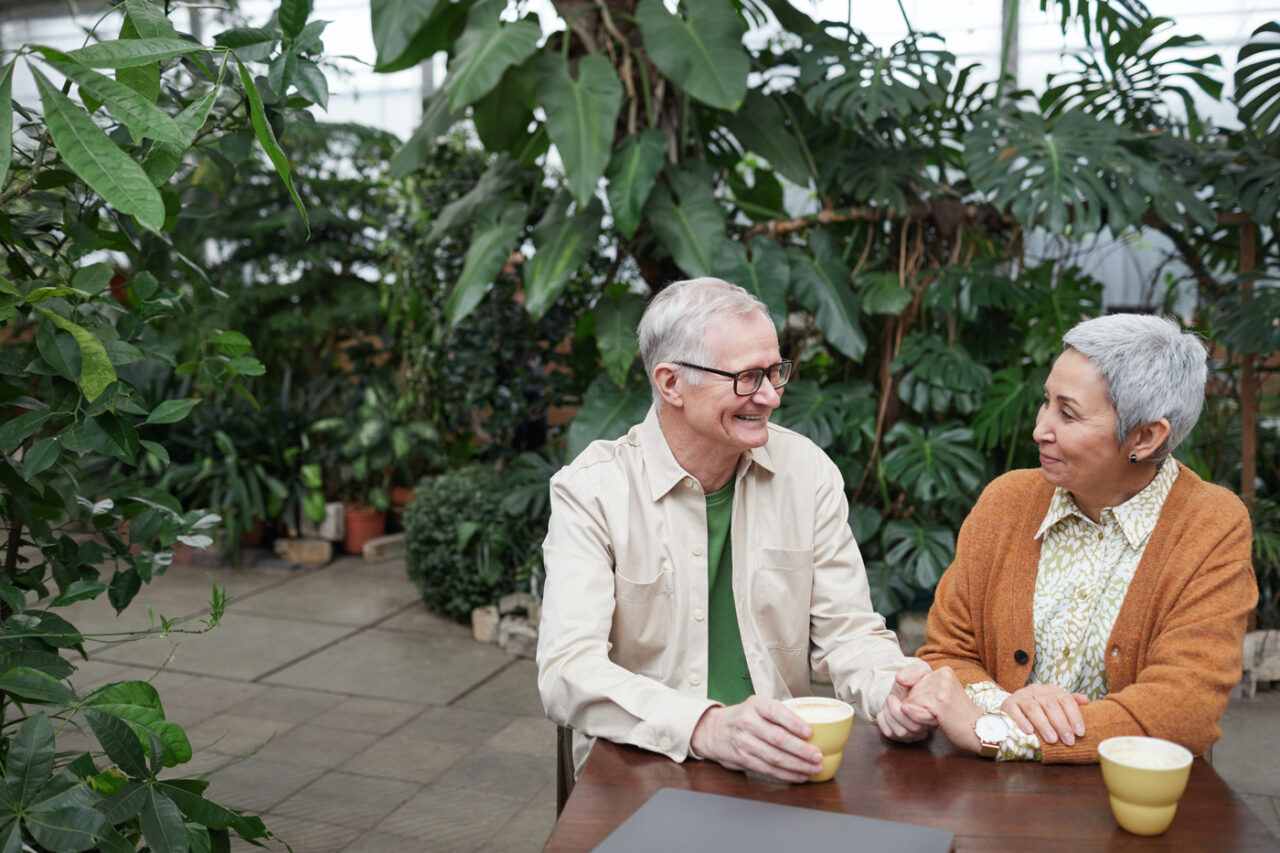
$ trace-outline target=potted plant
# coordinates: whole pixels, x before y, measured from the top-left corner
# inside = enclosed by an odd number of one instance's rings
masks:
[[[351,554],[361,553],[365,542],[385,533],[387,511],[391,504],[390,493],[392,478],[397,467],[410,458],[416,442],[435,442],[438,433],[428,421],[407,416],[396,403],[397,396],[383,386],[372,384],[360,391],[359,403],[350,417],[336,416],[323,419],[313,424],[310,431],[314,434],[327,437],[331,453],[331,470],[336,471],[337,489],[346,505],[344,549]]]

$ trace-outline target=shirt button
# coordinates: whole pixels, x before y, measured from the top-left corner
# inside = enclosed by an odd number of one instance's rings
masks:
[[[686,488],[693,488],[694,482],[692,478],[686,477],[683,482]]]
[[[701,677],[697,674],[693,674],[690,679],[690,683],[694,686],[697,686],[701,684]]]
[[[658,744],[661,750],[665,751],[671,749],[671,742],[669,738],[663,735],[660,739]]]
[[[703,552],[703,548],[699,545],[695,545],[692,549],[693,556],[701,556]]]
[[[1029,658],[1028,654],[1023,650],[1019,649],[1015,651],[1013,656],[1016,663],[1020,664],[1026,664]]]
[[[693,613],[693,618],[697,621],[703,621],[705,615],[703,609],[696,609]]]

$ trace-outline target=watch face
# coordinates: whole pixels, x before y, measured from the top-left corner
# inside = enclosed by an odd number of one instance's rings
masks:
[[[974,730],[982,741],[992,743],[998,743],[1004,740],[1009,734],[1009,727],[1003,717],[993,714],[984,714],[978,718],[974,725]]]

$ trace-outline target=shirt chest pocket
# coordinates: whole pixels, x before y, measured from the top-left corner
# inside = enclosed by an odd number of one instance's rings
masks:
[[[618,661],[637,666],[659,654],[669,644],[674,614],[674,582],[670,569],[665,567],[650,577],[627,577],[621,569],[614,573],[615,596],[611,635]]]
[[[766,548],[759,551],[759,566],[752,576],[751,608],[762,636],[770,647],[807,651],[809,643],[809,617],[813,580],[813,549],[786,549]]]

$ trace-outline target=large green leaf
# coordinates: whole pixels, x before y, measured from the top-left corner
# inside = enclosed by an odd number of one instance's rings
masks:
[[[926,430],[902,420],[886,434],[886,444],[894,448],[884,457],[883,466],[886,477],[901,486],[916,500],[927,502],[942,499],[966,500],[971,498],[983,482],[984,462],[974,448],[972,430],[952,423]]]
[[[91,850],[107,850],[99,844],[103,836],[113,831],[102,814],[86,803],[41,811],[28,817],[25,823],[30,832],[43,849],[74,853]]]
[[[749,291],[766,305],[777,331],[781,333],[785,325],[787,312],[787,297],[790,287],[790,272],[786,254],[778,242],[770,238],[758,237],[750,241],[751,258],[747,257],[747,246],[729,239],[722,242],[715,258],[712,274],[742,287]]]
[[[934,588],[955,555],[955,534],[951,529],[933,522],[918,523],[906,520],[893,520],[886,525],[882,534],[886,564],[893,570],[912,578],[916,586],[926,590]]]
[[[1113,122],[1099,120],[1077,109],[1066,111],[1050,126],[1039,115],[1003,107],[979,115],[965,141],[965,153],[976,187],[1025,226],[1040,226],[1053,234],[1083,235],[1097,232],[1105,223],[1117,231],[1140,220],[1148,209],[1150,196],[1159,191],[1159,178],[1146,160],[1130,149],[1134,136]]]
[[[567,458],[574,458],[593,441],[614,439],[624,434],[633,425],[643,420],[652,401],[650,385],[646,382],[627,388],[618,388],[606,373],[602,371],[592,383],[585,394],[582,407],[570,424],[567,436]]]
[[[87,67],[71,61],[66,55],[48,48],[43,48],[42,52],[54,68],[79,85],[82,93],[87,93],[105,104],[114,116],[128,126],[135,137],[144,137],[179,145],[188,145],[188,138],[173,118],[131,87]]]
[[[310,0],[281,0],[277,16],[284,36],[295,40],[302,32],[310,12]]]
[[[20,804],[28,804],[45,785],[53,771],[55,748],[53,731],[47,716],[43,713],[37,713],[26,718],[14,732],[8,746],[8,753],[4,769],[4,779],[13,800]]]
[[[382,73],[389,73],[410,68],[439,51],[448,49],[453,42],[471,5],[469,0],[454,3],[443,0],[371,0],[372,33],[377,56],[375,70]]]
[[[293,184],[290,165],[279,145],[272,129],[266,118],[261,96],[254,81],[243,63],[237,58],[240,77],[249,101],[251,122],[257,138],[287,189],[304,222],[308,237],[310,233],[309,219],[305,208]]]
[[[477,228],[467,253],[460,277],[444,306],[449,326],[454,327],[478,305],[488,288],[495,280],[517,245],[525,224],[527,205],[519,203],[507,207],[498,219]]]
[[[603,206],[598,198],[592,198],[585,210],[580,209],[569,215],[570,200],[567,192],[561,191],[552,201],[531,235],[535,250],[532,260],[526,262],[524,272],[526,295],[525,307],[532,316],[539,318],[553,305],[571,279],[594,253],[603,215]]]
[[[187,853],[188,849],[187,838],[182,815],[176,804],[171,800],[156,785],[148,785],[146,798],[139,815],[139,821],[144,837],[153,850],[175,853]]]
[[[233,825],[237,821],[238,815],[226,808],[204,798],[200,795],[209,782],[202,780],[167,780],[156,784],[156,788],[176,804],[180,810],[192,820],[212,829],[222,829]]]
[[[0,427],[0,454],[7,455],[12,454],[26,439],[32,435],[45,423],[54,417],[57,413],[49,411],[33,411],[24,413],[16,417],[10,418]]]
[[[166,720],[159,695],[153,686],[143,680],[112,683],[96,690],[85,699],[85,707],[104,717],[109,717],[125,724],[132,733],[140,748],[147,745],[151,736],[157,737],[163,745],[164,764],[171,767],[191,760],[192,752],[189,740],[179,725]]]
[[[645,300],[621,283],[614,283],[607,288],[598,301],[593,312],[596,330],[595,339],[607,372],[615,384],[622,387],[638,352],[638,325],[645,307]]]
[[[778,103],[782,95],[765,95],[756,89],[747,94],[742,109],[724,119],[726,126],[746,149],[760,155],[779,173],[800,186],[807,186],[813,177],[813,166],[805,154],[806,143],[789,124],[788,118]]]
[[[76,701],[76,694],[58,679],[38,670],[27,667],[16,667],[0,675],[0,690],[17,699],[40,704],[69,705]]]
[[[1018,364],[998,370],[993,374],[992,383],[984,392],[982,405],[974,416],[973,425],[976,446],[984,453],[1000,446],[1011,446],[1030,435],[1030,427],[1043,394],[1044,370],[1034,371],[1029,375]]]
[[[834,50],[814,50],[802,56],[798,86],[810,111],[849,127],[862,128],[881,120],[884,116],[902,121],[943,101],[944,91],[938,82],[939,69],[954,66],[956,58],[946,51],[925,49],[919,43],[928,36],[913,34],[884,51],[856,30],[849,30],[850,45]]]
[[[604,55],[592,54],[579,59],[577,81],[571,76],[568,61],[558,53],[548,53],[539,58],[537,76],[539,101],[546,113],[548,134],[559,152],[575,199],[583,206],[591,198],[610,161],[615,122],[623,101],[623,90],[615,69]]]
[[[838,382],[820,386],[812,380],[792,379],[784,389],[781,405],[770,420],[807,436],[822,448],[829,448],[839,439],[845,452],[856,453],[863,443],[862,426],[874,417],[875,405],[870,386],[864,382]]]
[[[742,45],[745,26],[731,0],[700,0],[682,5],[687,17],[669,12],[662,0],[640,0],[636,7],[635,20],[641,31],[648,56],[663,74],[694,98],[713,107],[736,111],[745,97],[750,60]]]
[[[92,402],[113,382],[117,380],[117,374],[104,346],[92,333],[75,323],[41,306],[36,306],[36,310],[53,324],[71,334],[80,348],[81,366],[78,383],[87,401]]]
[[[480,210],[490,210],[511,187],[515,186],[520,176],[520,167],[503,155],[499,155],[472,188],[456,200],[448,204],[439,212],[426,239],[426,243],[433,243],[458,224],[468,221]]]
[[[422,120],[410,138],[391,158],[388,169],[390,179],[397,180],[410,174],[416,170],[424,163],[435,148],[437,139],[448,131],[453,124],[462,115],[451,110],[446,93],[442,90],[437,90],[424,102]]]
[[[1188,49],[1205,46],[1205,40],[1199,36],[1168,36],[1158,40],[1157,33],[1173,25],[1169,18],[1149,17],[1135,23],[1122,20],[1105,26],[1099,49],[1083,51],[1072,57],[1080,68],[1050,75],[1046,89],[1040,99],[1041,111],[1051,120],[1069,107],[1081,107],[1097,118],[1121,121],[1132,127],[1158,126],[1168,112],[1167,103],[1175,96],[1180,100],[1193,136],[1199,136],[1201,125],[1192,86],[1217,101],[1221,94],[1222,83],[1206,74],[1204,69],[1222,66],[1217,54],[1195,58],[1187,57]]]
[[[624,138],[615,147],[607,172],[606,194],[615,225],[623,236],[629,239],[634,236],[640,224],[643,208],[662,169],[666,152],[667,134],[659,130],[647,130]]]
[[[1265,356],[1280,351],[1280,293],[1280,279],[1261,279],[1254,281],[1251,291],[1245,291],[1239,284],[1229,289],[1226,294],[1214,307],[1213,326],[1217,340],[1237,354],[1251,353]]]
[[[13,117],[11,92],[12,88],[12,77],[15,60],[0,69],[0,189],[3,189],[12,157],[12,125]]]
[[[1260,135],[1268,135],[1280,132],[1280,22],[1272,21],[1263,24],[1251,34],[1249,42],[1239,52],[1237,69],[1234,76],[1235,99],[1239,106],[1239,117],[1242,123],[1253,129]]]
[[[164,224],[164,205],[159,193],[139,164],[120,150],[91,117],[58,90],[34,67],[32,72],[41,96],[47,127],[55,145],[68,166],[108,203],[123,213],[133,216],[141,226],[157,232]]]
[[[667,171],[669,186],[660,183],[655,186],[647,206],[647,216],[660,242],[687,276],[696,277],[712,275],[714,260],[726,233],[725,214],[712,191],[712,178],[706,164],[695,161]]]
[[[485,0],[473,7],[467,18],[466,27],[454,46],[445,88],[449,95],[451,109],[458,110],[475,103],[495,87],[509,67],[520,65],[535,52],[541,32],[536,16],[509,23],[500,20],[499,14],[506,5],[506,0]]]
[[[815,324],[829,345],[855,361],[861,361],[867,346],[866,336],[860,325],[860,306],[858,297],[850,283],[851,272],[841,259],[833,236],[825,229],[810,232],[811,255],[792,247],[787,251],[793,292],[796,300],[813,316]]]
[[[971,414],[979,408],[983,390],[991,383],[991,370],[975,360],[965,348],[957,343],[948,344],[941,336],[923,333],[912,333],[903,340],[899,353],[890,366],[891,372],[903,375],[897,389],[899,398],[919,414],[942,413],[955,409],[964,414]]]
[[[178,35],[175,29],[160,7],[146,0],[126,0],[125,5],[127,16],[138,37],[145,39],[178,39]]]
[[[507,68],[500,80],[487,94],[473,105],[472,116],[477,134],[489,152],[505,151],[516,157],[537,132],[529,129],[535,120],[533,111],[536,103],[537,56],[531,56],[521,64]]]
[[[207,50],[199,44],[175,38],[141,38],[118,41],[101,42],[71,51],[66,55],[73,61],[92,68],[123,68],[139,66],[172,57]]]

